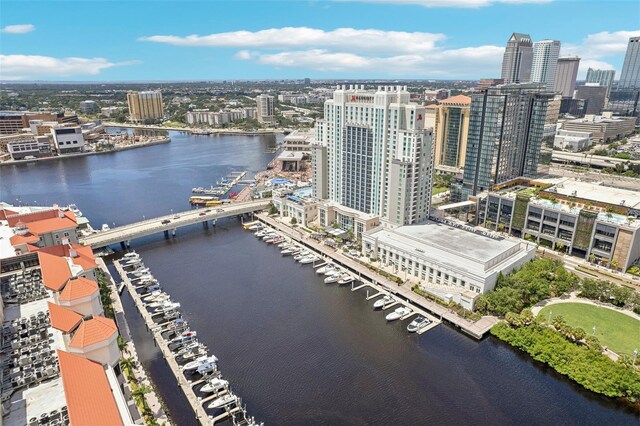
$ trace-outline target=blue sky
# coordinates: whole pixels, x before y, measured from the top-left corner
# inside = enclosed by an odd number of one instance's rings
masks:
[[[619,78],[628,36],[640,35],[640,3],[636,0],[610,1],[548,0],[421,0],[255,1],[55,1],[42,2],[2,0],[0,19],[0,80],[183,80],[313,78],[397,78],[470,79],[499,76],[504,44],[513,31],[529,33],[534,40],[557,39],[562,41],[562,55],[577,55],[582,58],[580,76],[584,76],[589,66],[616,70]]]

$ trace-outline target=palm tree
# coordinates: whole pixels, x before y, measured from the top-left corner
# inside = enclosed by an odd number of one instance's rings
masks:
[[[145,395],[152,392],[154,390],[150,386],[142,384],[132,391],[132,396],[141,404],[144,411],[146,412],[149,408],[146,400]]]
[[[117,339],[118,347],[121,353],[128,353],[127,344],[127,342],[123,339],[121,335],[118,335]]]
[[[619,265],[619,263],[616,259],[612,259],[610,263],[612,268],[614,269],[618,269]]]
[[[556,243],[555,247],[558,251],[563,252],[565,247],[565,245],[564,244],[559,242],[560,243]]]
[[[591,253],[588,258],[589,262],[594,263],[595,263],[596,259],[596,258],[595,254]]]

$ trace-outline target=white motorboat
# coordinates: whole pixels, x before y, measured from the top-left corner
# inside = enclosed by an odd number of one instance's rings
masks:
[[[150,302],[155,300],[158,298],[163,297],[166,293],[162,291],[155,291],[141,297],[142,301],[145,302]]]
[[[265,234],[262,238],[262,240],[265,241],[278,237],[278,234],[273,232]]]
[[[229,384],[229,382],[223,379],[219,378],[215,378],[210,380],[200,389],[201,392],[206,393],[212,393],[220,390],[227,387]]]
[[[136,256],[127,258],[123,258],[121,263],[122,263],[124,267],[134,267],[138,265],[143,265],[142,258],[140,258],[136,253]]]
[[[179,348],[174,348],[174,350],[173,350],[176,354],[176,356],[180,356],[190,351],[195,350],[199,348],[202,348],[206,350],[206,346],[204,344],[200,343],[195,339],[189,343]]]
[[[284,256],[288,256],[293,254],[294,253],[294,249],[290,248],[286,248],[286,249],[281,250],[281,254]]]
[[[292,258],[297,261],[298,261],[305,257],[309,256],[311,254],[307,251],[301,251]]]
[[[150,273],[150,269],[147,267],[141,267],[130,272],[132,275],[137,276],[149,275]]]
[[[102,225],[101,230],[104,231],[109,231],[110,229],[109,225],[105,223],[105,224]]]
[[[161,297],[151,302],[146,305],[148,308],[156,309],[164,306],[167,302],[171,303],[171,300],[169,294],[165,295],[167,296]]]
[[[77,208],[76,204],[69,204],[67,207],[69,211],[73,212],[76,216],[80,217],[83,215],[81,211]]]
[[[393,298],[389,295],[385,295],[384,297],[378,299],[374,302],[373,307],[374,309],[378,309],[392,302]]]
[[[203,376],[210,374],[216,371],[217,367],[216,363],[207,362],[198,366],[196,372]]]
[[[277,245],[279,248],[284,249],[290,247],[291,243],[287,242],[288,241],[283,241]]]
[[[183,345],[190,342],[194,341],[197,337],[197,333],[194,331],[186,331],[168,342],[169,345]]]
[[[180,307],[180,303],[175,302],[171,302],[170,300],[166,301],[165,301],[155,308],[154,312],[157,313],[165,312],[169,311],[174,310]]]
[[[332,265],[332,267],[327,269],[324,271],[324,275],[327,276],[341,273],[340,269],[338,268],[334,265]]]
[[[181,315],[180,311],[178,310],[171,310],[173,311],[168,311],[164,313],[163,317],[167,320],[170,320],[179,318]]]
[[[182,354],[182,359],[186,361],[193,359],[196,359],[200,357],[207,356],[207,349],[199,346],[195,348]]]
[[[431,323],[431,321],[426,318],[422,316],[417,316],[407,327],[407,331],[412,332],[417,332]]]
[[[259,224],[255,224],[257,225],[254,225],[248,228],[251,231],[258,231],[262,229],[262,226]]]
[[[346,273],[343,273],[338,281],[339,286],[340,285],[343,285],[351,283],[354,279],[352,276]]]
[[[298,261],[302,264],[310,264],[320,259],[318,257],[314,255],[310,255],[299,260],[301,261]]]
[[[332,270],[336,267],[333,264],[329,263],[326,264],[318,268],[316,271],[317,274],[324,274],[328,271]]]
[[[138,253],[134,252],[128,252],[123,255],[123,259],[128,259],[126,260],[132,259],[136,259],[140,257]]]
[[[396,309],[385,317],[387,321],[393,321],[401,318],[406,315],[410,314],[413,311],[409,308],[404,306]]]
[[[140,281],[135,285],[138,285],[145,282],[145,281],[149,281],[154,280],[154,279],[153,275],[149,274],[145,275],[144,275],[137,277],[132,278],[131,281]]]
[[[184,371],[192,371],[196,370],[202,365],[208,363],[215,363],[219,360],[214,356],[209,356],[205,355],[200,357],[199,357],[192,361],[186,364],[182,367]]]
[[[324,278],[324,283],[326,284],[337,283],[340,278],[340,272],[337,272],[339,273],[329,275]]]
[[[261,238],[263,237],[267,234],[272,232],[269,228],[265,228],[265,229],[260,230],[255,233],[254,235],[259,238]]]
[[[221,408],[237,401],[237,397],[233,394],[232,393],[228,393],[221,397],[215,399],[206,407],[209,409],[214,409]]]
[[[145,288],[145,291],[149,292],[153,292],[160,291],[161,289],[160,285],[156,282],[149,285],[149,286]]]

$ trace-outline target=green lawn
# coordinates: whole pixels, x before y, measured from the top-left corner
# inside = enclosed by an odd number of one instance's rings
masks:
[[[596,336],[602,345],[619,354],[631,355],[636,348],[640,350],[640,321],[611,309],[587,304],[569,302],[550,305],[542,309],[539,314],[547,322],[551,311],[551,318],[560,314],[571,327],[582,327],[589,336],[593,333],[592,328],[596,326]]]
[[[433,187],[432,190],[432,195],[437,195],[437,194],[445,192],[449,190],[449,188],[447,187]]]

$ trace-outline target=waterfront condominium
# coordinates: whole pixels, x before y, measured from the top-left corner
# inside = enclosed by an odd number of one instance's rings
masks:
[[[537,169],[548,105],[554,93],[545,92],[543,84],[535,83],[494,86],[486,89],[472,95],[470,115],[469,131],[462,187],[460,196],[463,200],[495,185],[522,176],[535,176]]]
[[[620,88],[640,88],[640,37],[631,37],[629,40],[625,57],[618,86]]]
[[[440,101],[435,111],[434,145],[435,149],[434,162],[435,166],[445,166],[459,168],[464,167],[468,133],[471,98],[463,95],[459,95]]]
[[[575,89],[578,70],[580,62],[580,57],[564,57],[558,59],[555,80],[553,90],[554,92],[559,93],[564,97],[571,98],[573,95]]]
[[[560,50],[560,41],[556,40],[543,40],[533,44],[533,57],[531,73],[531,82],[544,83],[546,90],[550,91],[554,90],[554,86]]]
[[[508,41],[503,58],[502,66],[501,79],[506,83],[518,83],[530,81],[533,55],[532,41],[529,34],[513,33]]]
[[[257,118],[260,123],[266,125],[273,125],[277,122],[275,120],[274,97],[270,95],[263,94],[256,97],[257,107]]]
[[[341,228],[353,231],[356,236],[366,230],[366,223],[378,223],[370,218],[377,217],[390,224],[402,225],[420,222],[427,219],[430,205],[433,156],[432,128],[425,128],[425,106],[409,102],[410,94],[403,86],[381,86],[376,90],[365,90],[363,86],[339,86],[331,99],[324,103],[324,119],[316,123],[316,145],[313,149],[314,183],[314,194],[326,196],[327,200],[319,206],[319,223],[325,226],[337,223]]]
[[[140,92],[130,91],[127,94],[127,101],[131,120],[134,121],[139,122],[147,120],[155,120],[162,119],[164,114],[162,95],[160,91],[144,91]]]

